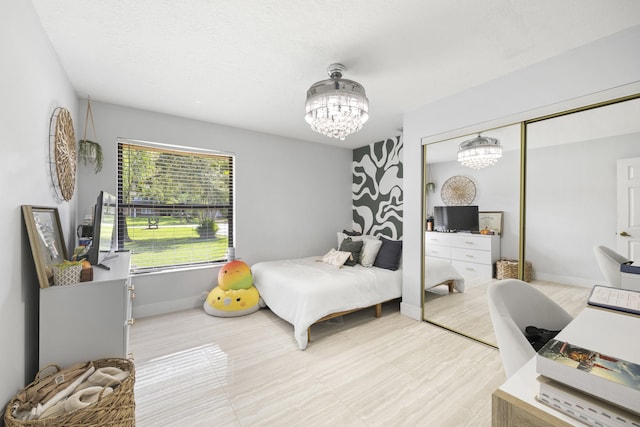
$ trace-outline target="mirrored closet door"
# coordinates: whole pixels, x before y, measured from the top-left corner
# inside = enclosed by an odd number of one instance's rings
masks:
[[[595,246],[605,246],[628,257],[633,257],[634,240],[640,236],[621,235],[629,223],[640,222],[640,213],[633,214],[633,201],[639,204],[638,188],[624,188],[623,176],[627,171],[625,163],[636,161],[636,171],[640,170],[640,99],[630,99],[527,123],[527,164],[525,257],[533,266],[536,285],[574,316],[584,307],[591,287],[595,284],[607,284],[596,260],[594,250]],[[626,208],[620,204],[627,201]]]
[[[486,288],[495,278],[495,263],[502,258],[513,260],[518,259],[520,204],[520,124],[488,130],[479,133],[424,145],[425,177],[425,195],[424,210],[425,218],[424,277],[424,319],[428,321],[493,345],[496,343],[486,301]],[[489,151],[501,150],[501,154],[494,164],[482,167],[473,161],[467,166],[457,159],[460,150],[483,150],[476,145],[486,145]]]
[[[488,238],[474,232],[452,233],[447,230],[435,230],[442,227],[442,219],[436,220],[436,206],[478,205],[480,231],[488,224],[495,224],[496,213],[502,213],[499,240],[499,259],[516,261],[523,253],[526,261],[521,267],[524,279],[556,301],[574,316],[583,308],[591,286],[606,283],[595,259],[594,246],[606,246],[632,259],[640,257],[640,232],[628,232],[634,224],[640,224],[640,188],[624,187],[620,180],[629,170],[629,164],[640,163],[640,94],[621,99],[533,120],[503,128],[484,131],[480,135],[496,138],[502,143],[503,154],[494,165],[477,170],[461,166],[456,157],[461,144],[475,135],[424,145],[425,230],[424,249],[424,319],[491,345],[496,345],[486,299],[486,287],[493,281],[514,274],[510,268],[494,268],[490,278],[474,265],[483,250],[492,252],[490,258],[495,261],[495,243],[487,244]],[[449,287],[447,282],[439,284],[443,274],[461,275],[465,282]],[[524,130],[525,164],[526,174],[521,178],[520,130]],[[454,271],[442,273],[437,261],[448,260]],[[480,244],[475,252],[461,249]],[[524,234],[519,233],[521,218],[524,225]],[[526,183],[521,194],[521,181]]]

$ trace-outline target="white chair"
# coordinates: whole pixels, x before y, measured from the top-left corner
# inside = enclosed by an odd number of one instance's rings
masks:
[[[535,356],[536,352],[525,336],[525,328],[530,325],[549,330],[561,330],[572,320],[572,316],[567,313],[564,309],[548,297],[527,283],[517,279],[507,279],[489,284],[488,290],[488,303],[491,318],[506,376],[508,378],[521,368],[529,360]]]
[[[594,249],[595,256],[600,269],[607,282],[610,286],[620,288],[621,286],[621,280],[620,265],[627,262],[630,262],[630,260],[610,249],[604,246],[595,246]]]

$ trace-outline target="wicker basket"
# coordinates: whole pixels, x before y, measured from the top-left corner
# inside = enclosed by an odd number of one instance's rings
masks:
[[[5,427],[38,427],[61,426],[72,427],[105,426],[135,426],[135,403],[134,394],[135,372],[133,362],[127,359],[109,358],[93,361],[93,366],[97,369],[103,367],[116,367],[130,372],[129,376],[111,393],[101,397],[98,401],[82,409],[62,415],[35,420],[20,420],[13,417],[11,413],[16,396],[8,404],[4,415]],[[35,380],[24,389],[25,390],[38,384],[39,374]]]
[[[516,260],[499,260],[496,264],[496,278],[501,280],[511,278],[515,279],[518,278],[518,274],[519,262]],[[524,270],[524,281],[529,283],[532,279],[532,265],[530,261],[525,261]]]

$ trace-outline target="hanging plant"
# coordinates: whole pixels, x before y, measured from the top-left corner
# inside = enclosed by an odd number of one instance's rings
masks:
[[[83,165],[92,164],[94,165],[95,174],[101,171],[103,164],[103,153],[101,145],[99,143],[89,140],[83,139],[79,141],[79,158],[83,161]]]
[[[84,165],[90,164],[94,165],[94,170],[96,174],[101,171],[103,164],[103,153],[101,145],[97,142],[87,139],[87,127],[90,120],[93,129],[94,137],[97,139],[94,120],[90,102],[90,97],[87,98],[87,111],[85,119],[85,126],[83,138],[79,142],[78,158],[82,161]]]

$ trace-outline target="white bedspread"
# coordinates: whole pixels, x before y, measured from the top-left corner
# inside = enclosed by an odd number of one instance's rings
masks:
[[[443,260],[426,256],[425,281],[425,290],[441,284],[452,279],[454,282],[454,288],[459,292],[464,292],[465,288],[465,282],[463,277],[448,260]]]
[[[300,348],[304,350],[307,345],[307,329],[318,320],[331,313],[367,307],[400,297],[402,293],[401,278],[401,270],[392,271],[375,267],[363,267],[359,264],[353,267],[337,267],[316,261],[317,257],[308,258],[263,262],[252,265],[253,282],[267,306],[277,315],[294,326],[294,336]]]

